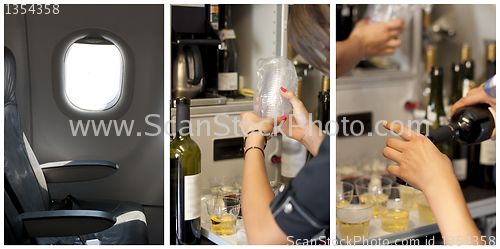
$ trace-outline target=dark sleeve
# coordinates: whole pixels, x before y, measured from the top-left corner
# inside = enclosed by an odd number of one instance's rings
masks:
[[[330,145],[329,135],[325,135],[317,156],[307,162],[294,179],[291,180],[283,192],[276,197],[271,203],[271,210],[279,227],[289,236],[296,240],[299,239],[309,239],[324,229],[329,229],[330,225]]]

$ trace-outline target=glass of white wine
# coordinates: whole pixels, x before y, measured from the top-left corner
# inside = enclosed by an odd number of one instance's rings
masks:
[[[398,232],[403,231],[408,229],[409,221],[409,216],[410,212],[413,202],[414,195],[415,195],[413,191],[409,191],[401,186],[385,187],[374,196],[377,198],[377,204],[380,211],[381,217],[381,221],[383,230],[389,232]]]
[[[382,176],[373,175],[370,179],[369,177],[364,178],[360,178],[355,181],[356,193],[361,196],[372,197],[377,203],[380,199],[375,198],[375,194],[379,192],[384,188],[388,187],[390,188],[393,182],[390,178]],[[374,205],[372,209],[373,211],[373,218],[378,218],[380,214],[379,210],[378,205]]]
[[[422,192],[416,194],[416,200],[418,204],[418,209],[419,217],[420,221],[424,223],[431,224],[436,223],[436,219],[435,218],[428,202],[425,196]]]
[[[349,204],[336,208],[336,216],[339,222],[339,238],[347,243],[352,243],[354,240],[359,241],[359,239],[364,240],[368,239],[369,232],[369,228],[370,220],[372,216],[372,208],[375,204],[375,202],[372,198],[363,196],[352,195],[352,198]],[[344,199],[351,198],[349,193],[344,194]]]
[[[343,207],[348,205],[351,203],[353,194],[354,194],[354,185],[348,182],[338,181],[336,185],[336,207]],[[336,225],[338,225],[338,218],[336,218]]]
[[[239,198],[231,197],[220,197],[211,198],[206,200],[207,210],[208,215],[209,213],[211,224],[211,231],[216,235],[222,236],[233,235],[236,231],[235,227],[237,220],[237,215],[239,214],[241,206]]]

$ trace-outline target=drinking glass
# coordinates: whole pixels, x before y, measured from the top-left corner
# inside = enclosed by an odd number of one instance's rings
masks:
[[[284,184],[280,182],[274,181],[270,181],[270,184],[274,194],[276,196],[280,193],[284,191],[285,187],[285,184]]]
[[[225,236],[234,234],[236,229],[235,228],[237,220],[237,216],[240,211],[241,204],[239,198],[229,197],[216,197],[206,200],[207,210],[208,215],[209,213],[211,224],[211,231],[216,235],[220,235]]]
[[[347,243],[354,241],[354,240],[359,241],[358,237],[362,240],[368,239],[369,230],[369,226],[370,220],[372,216],[372,208],[375,202],[372,198],[363,196],[353,195],[351,202],[347,205],[340,207],[336,207],[336,216],[339,222],[340,235],[340,239],[345,241]],[[351,198],[348,193],[344,194],[344,198]]]
[[[354,185],[350,183],[341,181],[338,181],[336,187],[336,207],[342,207],[348,205],[349,205],[352,200],[352,197],[354,193]],[[338,219],[336,219],[336,223],[338,226]]]
[[[396,187],[385,187],[374,196],[377,198],[377,204],[381,214],[381,221],[383,230],[390,232],[398,232],[403,231],[408,229],[410,209],[411,209],[412,203],[414,196],[414,192],[410,192],[400,186]]]
[[[436,219],[435,218],[428,202],[426,199],[425,195],[421,192],[417,194],[415,198],[418,204],[418,210],[420,221],[424,223],[431,224],[436,223]]]

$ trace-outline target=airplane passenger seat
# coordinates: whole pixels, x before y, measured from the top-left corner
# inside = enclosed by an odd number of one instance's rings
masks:
[[[148,238],[146,218],[142,206],[137,203],[121,201],[76,199],[70,195],[61,201],[52,200],[46,183],[76,181],[86,181],[105,177],[113,173],[118,169],[118,165],[108,161],[89,160],[48,163],[40,166],[23,132],[15,96],[16,72],[15,58],[12,52],[5,46],[4,65],[4,117],[5,121],[4,126],[4,225],[5,244],[148,244]]]

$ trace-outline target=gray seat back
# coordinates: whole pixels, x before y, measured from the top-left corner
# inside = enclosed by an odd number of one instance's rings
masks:
[[[39,165],[31,149],[26,147],[27,143],[24,136],[22,129],[15,96],[16,74],[16,64],[13,53],[7,48],[5,48],[4,57],[4,136],[4,170],[5,184],[4,188],[18,209],[19,213],[35,211],[40,211],[49,210],[51,205],[51,200],[43,174]]]
[[[30,241],[24,228],[22,221],[16,208],[12,202],[6,190],[4,188],[4,216],[5,214],[4,223],[4,245],[26,244],[30,244]]]

